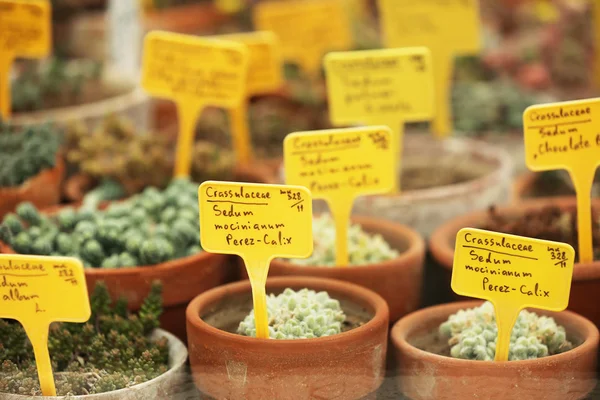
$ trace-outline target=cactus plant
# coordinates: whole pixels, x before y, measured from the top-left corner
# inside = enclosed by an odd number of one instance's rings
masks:
[[[20,185],[43,170],[54,167],[61,141],[62,133],[49,125],[28,126],[21,132],[0,121],[0,158],[2,162],[0,166],[0,187],[10,187]]]
[[[273,339],[308,339],[334,335],[340,333],[346,317],[337,300],[331,298],[327,292],[317,292],[307,289],[297,291],[287,288],[280,294],[276,296],[272,294],[267,297],[267,307],[269,322],[269,336]],[[237,332],[242,335],[256,337],[254,310],[252,310],[239,325]]]
[[[12,246],[17,253],[28,254],[73,256],[80,258],[86,267],[118,268],[140,265],[155,265],[166,261],[191,255],[201,251],[199,244],[199,226],[197,192],[197,185],[185,180],[175,180],[162,192],[155,188],[148,188],[142,193],[121,202],[111,204],[104,211],[90,207],[83,207],[78,210],[66,208],[51,216],[42,215],[31,203],[21,203],[15,213],[6,215],[0,229],[3,241]],[[84,205],[92,203],[84,201]]]
[[[480,306],[472,309],[462,310],[450,316],[447,321],[441,324],[439,328],[439,334],[442,339],[447,340],[450,347],[450,355],[455,358],[475,360],[494,360],[498,331],[495,319],[494,308],[490,302],[485,302]],[[573,349],[573,344],[567,340],[564,327],[557,325],[554,319],[523,310],[519,315],[511,333],[509,353],[509,361],[533,359],[561,353]]]
[[[169,351],[166,339],[153,340],[149,337],[153,330],[159,326],[159,318],[162,312],[162,290],[160,284],[155,283],[137,315],[128,314],[126,300],[122,299],[112,305],[106,286],[102,284],[97,285],[90,299],[92,316],[86,324],[57,323],[51,327],[48,344],[54,371],[57,393],[61,396],[74,396],[101,393],[128,387],[150,380],[168,371]],[[38,381],[33,350],[22,326],[14,321],[0,319],[0,393],[9,393],[27,396],[40,396],[41,392]]]
[[[348,243],[349,265],[360,265],[376,263],[392,259],[398,257],[399,253],[388,244],[382,236],[378,234],[373,235],[363,231],[360,225],[356,224],[352,224],[348,231]],[[335,245],[335,226],[334,222],[329,214],[324,214],[313,218],[313,226],[314,248],[313,253],[309,258],[303,259],[289,259],[290,262],[297,265],[336,267]]]

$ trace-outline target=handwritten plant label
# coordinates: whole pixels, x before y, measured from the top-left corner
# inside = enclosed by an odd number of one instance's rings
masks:
[[[7,120],[11,117],[10,76],[11,65],[16,57],[35,58],[42,58],[49,54],[51,47],[51,8],[49,0],[0,0],[0,118]]]
[[[139,79],[141,56],[142,31],[141,20],[142,12],[140,8],[140,2],[135,0],[110,0],[108,6],[107,18],[109,35],[108,46],[108,52],[111,63],[120,73],[134,79]]]
[[[597,125],[600,120],[600,98],[592,99],[538,105],[527,108],[524,114],[524,134],[526,158],[526,164],[532,171],[542,171],[558,169],[564,169],[568,170],[575,187],[577,196],[578,218],[579,250],[580,262],[593,262],[592,228],[591,191],[596,170],[600,164],[600,132]]]
[[[86,283],[82,264],[78,259],[61,257],[49,257],[3,254],[0,258],[0,318],[8,318],[17,320],[22,324],[33,346],[41,388],[44,396],[56,396],[56,392],[47,344],[49,325],[53,322],[86,322],[91,314]]]
[[[176,102],[178,107],[180,128],[177,149],[175,175],[179,177],[189,176],[191,165],[191,150],[198,116],[206,105],[227,108],[239,107],[245,97],[248,54],[244,45],[230,41],[209,39],[167,32],[155,31],[146,35],[144,46],[142,85],[148,92],[156,96],[171,99]]]
[[[426,46],[431,50],[433,56],[436,103],[435,109],[436,113],[432,126],[434,133],[440,137],[444,137],[450,134],[452,130],[452,125],[450,111],[450,90],[452,78],[453,57],[458,54],[474,54],[480,51],[481,45],[480,37],[479,0],[378,0],[383,34],[386,47],[394,48],[399,47]]]
[[[312,201],[311,194],[305,187],[293,186],[208,181],[199,186],[200,236],[202,247],[209,252],[238,255],[244,260],[252,286],[257,332],[258,338],[269,338],[265,287],[270,262],[274,257],[305,258],[311,255],[313,250],[312,227]]]
[[[291,133],[284,140],[284,166],[286,183],[304,186],[311,190],[312,197],[327,200],[336,225],[336,264],[340,266],[348,266],[347,235],[351,211],[355,198],[363,195],[387,193],[392,190],[395,184],[397,165],[396,153],[393,148],[393,135],[390,129],[384,126],[366,127]]]
[[[352,45],[352,37],[349,20],[345,11],[343,0],[289,0],[284,2],[280,1],[268,1],[258,3],[254,8],[254,23],[257,29],[274,32],[281,40],[283,56],[286,60],[296,63],[310,74],[317,75],[320,70],[322,57],[329,51],[350,49]]]
[[[241,43],[248,47],[249,59],[246,92],[247,97],[275,92],[281,88],[284,82],[282,57],[278,37],[272,32],[263,31],[247,33],[217,36],[220,38]],[[234,148],[237,155],[238,162],[245,164],[251,162],[252,154],[250,135],[248,124],[248,103],[243,101],[239,107],[230,109],[230,117]]]
[[[556,311],[562,311],[568,306],[575,255],[574,249],[567,244],[487,231],[473,228],[464,228],[457,233],[451,287],[459,295],[469,296],[488,300],[494,304],[499,331],[496,349],[496,361],[508,361],[510,335],[520,311],[527,307]]]

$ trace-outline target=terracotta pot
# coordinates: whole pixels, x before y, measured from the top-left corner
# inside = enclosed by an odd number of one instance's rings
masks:
[[[534,184],[536,180],[539,175],[534,172],[528,172],[519,175],[515,180],[513,186],[513,201],[517,202],[530,197],[530,193]]]
[[[157,30],[164,30],[178,33],[191,34],[214,34],[217,29],[230,18],[226,15],[220,12],[211,1],[202,3],[183,5],[165,8],[165,9],[151,11],[145,14],[144,25],[146,31]]]
[[[69,397],[81,400],[130,400],[153,399],[163,399],[172,398],[177,394],[181,393],[181,387],[185,384],[186,376],[186,362],[188,357],[188,353],[184,344],[177,338],[168,332],[158,328],[152,335],[157,339],[166,337],[169,345],[169,370],[163,374],[151,380],[131,387],[105,393],[81,396]],[[65,399],[65,397],[55,397],[29,396],[8,394],[2,393],[2,400],[54,400]]]
[[[441,168],[452,168],[457,159],[467,164],[465,171],[477,171],[478,175],[475,179],[460,183],[423,189],[404,191],[397,195],[366,196],[356,199],[352,214],[369,216],[393,221],[411,227],[425,237],[429,237],[439,224],[472,210],[484,209],[493,204],[510,200],[511,184],[511,160],[505,152],[482,142],[459,138],[452,138],[442,141],[424,135],[406,135],[404,147],[403,168],[426,168],[432,165],[437,165]],[[442,165],[440,160],[449,160],[449,156],[453,161]]]
[[[360,225],[367,233],[380,234],[392,247],[400,252],[400,256],[391,260],[374,264],[347,267],[303,266],[293,264],[283,259],[275,259],[270,262],[269,277],[286,276],[307,276],[337,279],[357,284],[374,291],[384,298],[389,306],[390,322],[393,323],[403,316],[418,309],[421,299],[421,293],[425,252],[425,242],[417,232],[405,226],[381,220],[364,217],[353,217],[352,221]],[[247,273],[244,265],[240,258],[240,267],[243,276],[247,279]]]
[[[456,359],[427,352],[414,346],[410,342],[417,336],[430,333],[434,330],[452,314],[461,309],[478,306],[481,301],[472,301],[437,306],[424,309],[407,316],[394,325],[391,332],[391,338],[396,356],[399,361],[398,383],[402,392],[412,400],[478,399],[519,400],[526,399],[567,400],[584,398],[595,387],[599,330],[588,320],[572,312],[557,313],[534,310],[536,313],[553,317],[558,323],[566,328],[568,339],[582,343],[570,351],[560,354],[533,360],[498,362],[490,362]]]
[[[600,307],[597,306],[600,301],[600,261],[595,261],[591,263],[575,263],[568,309],[584,316],[600,326]],[[450,285],[454,253],[455,238],[459,230],[465,227],[481,227],[488,217],[486,210],[467,214],[456,218],[440,226],[432,236],[429,243],[431,252],[438,266],[442,267],[447,282],[446,286],[450,291]],[[550,205],[554,205],[563,208],[572,208],[576,206],[576,198],[568,197],[553,198],[530,200],[506,207],[498,207],[497,212],[501,215],[514,214],[537,209]],[[600,207],[600,200],[593,200],[593,208]],[[464,299],[455,294],[454,299]]]
[[[119,76],[118,72],[107,69],[102,79],[103,84],[115,92],[114,96],[95,102],[68,107],[14,114],[11,120],[11,126],[20,127],[43,124],[50,122],[63,127],[76,123],[84,123],[88,130],[92,130],[101,125],[108,115],[125,118],[132,122],[140,132],[150,130],[150,100],[136,82],[125,81]]]
[[[30,178],[19,186],[0,188],[0,221],[8,212],[14,212],[18,204],[24,201],[31,201],[36,207],[40,208],[58,204],[61,197],[61,187],[65,172],[65,165],[61,155],[56,158],[55,168],[45,169],[36,175]]]
[[[280,293],[286,288],[298,289],[307,288],[319,291],[326,291],[334,298],[339,299],[347,314],[351,310],[366,312],[371,319],[362,326],[337,335],[315,339],[283,340],[260,339],[238,335],[221,329],[225,327],[236,326],[252,308],[250,282],[239,282],[216,288],[197,297],[188,305],[187,314],[188,344],[193,377],[197,387],[205,394],[214,398],[243,399],[359,399],[373,394],[382,383],[385,373],[384,368],[387,348],[388,308],[384,300],[374,292],[356,285],[336,280],[304,277],[270,278],[267,283],[267,293]],[[223,318],[211,318],[218,321],[214,327],[205,321],[224,309]]]
[[[536,189],[538,182],[543,176],[541,173],[533,172],[528,172],[520,175],[516,178],[513,185],[514,197],[515,202],[527,199],[540,198],[558,197],[575,195],[574,189],[568,186],[568,181],[560,182],[562,188],[558,188],[554,193],[546,191],[542,192],[538,192]],[[599,195],[595,184],[592,190],[592,197],[596,197]]]

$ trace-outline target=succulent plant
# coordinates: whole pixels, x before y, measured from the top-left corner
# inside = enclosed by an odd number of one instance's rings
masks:
[[[43,61],[24,61],[17,76],[11,84],[12,110],[16,112],[25,112],[51,108],[77,103],[87,82],[99,79],[102,68],[101,63],[87,60],[67,60],[54,57]]]
[[[494,360],[498,331],[495,319],[494,306],[488,301],[478,307],[459,311],[449,317],[447,321],[441,324],[439,328],[439,334],[441,338],[448,341],[451,357],[474,360]],[[554,319],[523,310],[518,317],[511,334],[509,353],[509,361],[533,359],[561,353],[573,349],[573,344],[567,340],[564,327],[557,325]]]
[[[148,381],[168,371],[169,353],[167,339],[153,340],[150,336],[153,330],[159,326],[159,318],[162,312],[162,292],[160,284],[155,283],[137,315],[128,314],[126,300],[120,299],[113,306],[105,284],[98,284],[90,299],[92,316],[86,324],[58,323],[51,325],[48,344],[54,371],[57,393],[61,396],[70,396],[85,395],[117,390]],[[30,396],[41,396],[37,374],[33,350],[22,326],[15,321],[0,319],[0,393],[9,393]]]
[[[111,204],[105,209],[99,210],[90,206],[78,209],[66,208],[51,216],[43,215],[30,203],[22,203],[17,207],[16,214],[6,214],[1,227],[2,239],[18,253],[26,254],[71,256],[80,258],[86,267],[115,268],[158,264],[170,260],[195,254],[201,250],[199,243],[199,224],[197,194],[197,185],[186,180],[175,180],[162,192],[155,188],[147,188],[140,194],[123,201]],[[93,203],[84,200],[84,204]]]
[[[39,125],[26,127],[21,132],[7,124],[3,124],[0,120],[0,160],[0,187],[11,187],[20,185],[43,170],[55,167],[57,156],[61,141],[62,132],[48,125]]]
[[[351,224],[348,233],[348,243],[349,265],[361,265],[377,263],[398,257],[399,253],[389,245],[381,235],[367,233],[357,224]],[[289,259],[290,262],[298,265],[336,267],[336,262],[335,249],[336,245],[335,240],[335,225],[333,220],[329,214],[324,214],[313,218],[313,226],[314,248],[311,257],[304,259]]]
[[[276,296],[272,294],[267,297],[267,306],[269,322],[269,336],[273,339],[308,339],[339,334],[346,317],[338,301],[331,298],[327,292],[317,292],[307,289],[297,291],[287,288],[280,294]],[[237,332],[242,335],[256,337],[254,311],[253,309],[247,317],[240,323]]]

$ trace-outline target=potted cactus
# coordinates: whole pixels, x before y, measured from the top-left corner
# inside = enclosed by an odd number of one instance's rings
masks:
[[[397,382],[402,393],[413,400],[440,399],[495,398],[509,399],[542,398],[551,400],[582,399],[592,391],[596,384],[596,368],[599,337],[598,329],[592,322],[574,313],[566,311],[561,313],[521,311],[512,332],[509,362],[493,362],[497,333],[493,306],[488,303],[470,301],[426,308],[405,317],[392,327],[391,338],[398,363]]]
[[[163,316],[163,326],[171,332],[182,337],[185,333],[184,316],[186,304],[197,294],[230,280],[232,271],[228,265],[226,256],[203,252],[199,244],[197,185],[186,180],[173,181],[164,191],[148,187],[141,194],[96,208],[97,200],[84,201],[80,208],[66,207],[40,212],[29,202],[18,205],[16,214],[6,214],[1,229],[3,242],[17,253],[44,255],[66,255],[80,258],[86,268],[86,279],[90,291],[98,281],[105,281],[113,298],[123,296],[127,299],[130,310],[138,310],[153,281],[158,280],[162,282],[164,289],[165,312]]]
[[[306,259],[272,259],[269,269],[269,276],[307,276],[338,279],[367,287],[382,296],[389,306],[391,323],[402,316],[417,309],[421,301],[421,287],[425,254],[425,244],[421,236],[411,229],[405,226],[365,217],[354,217],[348,233],[348,249],[350,265],[346,267],[336,266],[335,253],[335,225],[329,213],[314,217],[313,224],[314,250],[312,256]]]
[[[148,126],[148,112],[149,102],[147,97],[135,82],[123,80],[117,72],[102,66],[99,62],[82,59],[67,59],[55,57],[40,61],[23,61],[17,66],[15,78],[11,81],[12,103],[13,114],[10,123],[18,127],[44,123],[50,121],[61,127],[80,121],[91,128],[99,124],[107,114],[112,114],[128,116],[141,130]]]
[[[44,207],[57,204],[60,200],[61,187],[65,169],[63,160],[59,152],[61,133],[56,129],[48,125],[27,127],[21,131],[0,121],[0,159],[2,159],[2,165],[0,169],[0,218],[6,214],[13,211],[20,202],[29,201],[39,207]]]
[[[187,311],[188,340],[193,379],[202,393],[213,398],[275,399],[308,398],[333,398],[358,399],[374,393],[383,381],[387,345],[388,309],[384,300],[374,292],[356,285],[336,280],[301,277],[270,278],[267,282],[269,320],[270,339],[254,338],[251,286],[249,282],[239,282],[216,288],[196,297],[189,305]]]
[[[466,226],[522,236],[568,243],[578,250],[578,242],[576,208],[576,201],[574,197],[557,197],[559,198],[537,199],[520,202],[512,206],[496,207],[486,211],[468,213],[441,225],[432,236],[430,240],[430,248],[438,271],[443,274],[446,287],[449,287],[453,262],[455,237],[458,231]],[[596,305],[600,290],[600,262],[582,263],[576,259],[569,305],[569,309],[580,314],[596,323],[600,323],[600,311]],[[600,259],[600,219],[598,213],[600,202],[593,200],[593,244],[595,251],[595,260]]]
[[[66,323],[54,324],[50,330],[48,345],[52,360],[58,396],[75,396],[82,399],[90,398],[107,400],[111,399],[167,398],[178,392],[184,380],[187,351],[183,343],[167,332],[159,329],[159,317],[162,311],[161,286],[157,284],[153,285],[138,314],[129,314],[125,299],[118,300],[113,306],[105,285],[98,284],[91,297],[92,318],[85,324],[72,324]],[[0,397],[7,400],[42,399],[32,348],[21,325],[11,320],[0,320]]]

